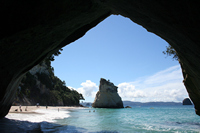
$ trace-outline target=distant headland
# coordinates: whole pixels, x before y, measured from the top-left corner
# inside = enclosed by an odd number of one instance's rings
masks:
[[[123,101],[123,103],[124,107],[129,106],[179,106],[183,105],[182,102],[137,102],[127,101]],[[88,107],[92,106],[92,102],[82,102],[84,103],[80,103],[84,106],[88,106]]]

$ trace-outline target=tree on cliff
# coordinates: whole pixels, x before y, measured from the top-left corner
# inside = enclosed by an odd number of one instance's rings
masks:
[[[172,59],[177,60],[179,59],[177,53],[174,48],[170,45],[168,45],[167,47],[166,45],[166,50],[162,52],[164,53],[162,54],[166,54],[168,56],[173,56]]]
[[[38,102],[42,105],[79,105],[79,100],[84,100],[83,96],[75,90],[67,87],[65,81],[61,81],[58,77],[54,75],[54,70],[52,66],[51,65],[51,61],[54,61],[54,57],[59,55],[62,49],[60,50],[59,50],[54,54],[47,58],[42,62],[33,68],[28,72],[26,74],[23,78],[19,86],[18,90],[16,94],[16,99],[14,103],[14,104],[29,105],[34,105]]]

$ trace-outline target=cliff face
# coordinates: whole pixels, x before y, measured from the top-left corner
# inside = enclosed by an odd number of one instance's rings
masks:
[[[65,82],[60,80],[60,79],[55,76],[52,69],[53,69],[50,65],[50,61],[47,60],[34,67],[26,73],[19,85],[13,105],[36,105],[36,103],[40,103],[40,105],[56,106],[77,105],[79,105],[79,101],[80,99],[84,99],[82,95],[77,92],[77,91],[69,89],[70,88],[66,87]],[[46,62],[47,61],[48,61],[47,65]]]
[[[200,58],[199,54],[200,48],[200,22],[200,18],[199,14],[200,10],[198,1],[191,1],[187,0],[183,1],[163,1],[153,0],[149,1],[145,0],[75,0],[64,0],[54,1],[44,0],[40,1],[24,0],[17,1],[15,0],[0,1],[1,26],[0,24],[0,81],[0,117],[3,117],[7,114],[14,99],[14,95],[24,74],[34,66],[41,62],[44,59],[62,47],[76,40],[84,35],[87,31],[95,26],[100,22],[111,14],[119,14],[129,18],[134,22],[141,25],[149,31],[154,33],[165,40],[176,50],[179,57],[184,79],[184,84],[194,105],[196,110],[196,114],[200,115]]]
[[[120,96],[118,95],[117,90],[118,87],[116,86],[112,83],[102,78],[101,77],[100,83],[99,90],[96,95],[95,99],[92,105],[92,107],[97,108],[123,108],[123,103]]]

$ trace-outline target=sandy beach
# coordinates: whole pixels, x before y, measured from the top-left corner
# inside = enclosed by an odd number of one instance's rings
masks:
[[[54,119],[63,119],[69,117],[70,115],[71,110],[80,109],[84,107],[70,106],[48,106],[48,108],[45,107],[47,106],[38,106],[40,107],[34,106],[21,106],[21,112],[20,110],[20,106],[12,106],[9,112],[5,117],[11,120],[25,121],[32,122],[49,122],[51,123],[57,121]]]
[[[39,112],[35,112],[36,110],[41,109],[46,109],[46,106],[38,106],[40,107],[34,106],[21,106],[22,111],[20,111],[20,106],[11,106],[10,111],[9,109],[9,113],[14,113],[29,114],[35,114]],[[83,107],[79,107],[67,106],[48,106],[47,110],[50,110],[55,109],[53,110],[58,109],[60,110],[65,109],[76,109],[81,108]],[[27,110],[24,109],[28,108],[27,109]],[[18,111],[15,111],[16,110]]]
[[[45,107],[47,106],[38,106],[40,107],[34,106],[12,106],[9,111],[9,112],[5,117],[5,119],[1,119],[0,124],[0,128],[1,132],[27,132],[34,131],[32,132],[54,131],[60,130],[59,128],[63,127],[63,125],[56,122],[59,120],[63,120],[66,121],[63,119],[70,117],[70,113],[74,111],[71,110],[78,110],[84,107],[68,106],[48,106],[48,108]],[[20,110],[21,108],[21,112]]]

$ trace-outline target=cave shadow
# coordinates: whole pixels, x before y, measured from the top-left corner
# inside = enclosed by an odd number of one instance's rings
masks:
[[[5,118],[1,119],[0,120],[0,132],[9,133],[44,133],[55,132],[60,133],[58,132],[76,133],[119,133],[116,131],[108,131],[104,130],[95,132],[89,132],[87,129],[79,127],[68,125],[63,125],[47,122],[34,122],[24,121],[16,120]]]

